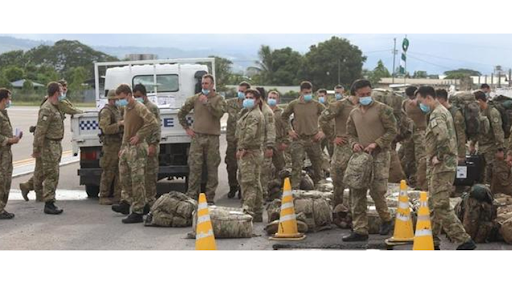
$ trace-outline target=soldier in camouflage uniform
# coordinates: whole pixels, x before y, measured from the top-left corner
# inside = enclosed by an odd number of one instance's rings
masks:
[[[261,94],[256,90],[250,89],[246,91],[246,98],[243,103],[244,110],[240,113],[241,116],[237,122],[236,135],[238,143],[238,148],[236,156],[239,166],[239,177],[242,193],[242,202],[244,212],[252,216],[254,222],[262,222],[262,214],[263,196],[262,187],[260,181],[261,168],[263,161],[263,154],[262,147],[265,138],[264,134],[265,130],[265,118],[259,106],[261,99]]]
[[[500,113],[497,109],[488,105],[486,94],[480,91],[475,92],[475,97],[480,106],[481,114],[487,118],[490,124],[490,129],[488,133],[479,133],[477,141],[471,141],[470,146],[470,151],[471,153],[475,152],[475,145],[478,144],[478,154],[482,157],[483,165],[482,175],[481,179],[487,184],[490,184],[492,179],[492,169],[496,153],[503,150],[505,142],[504,133],[502,126],[502,121]]]
[[[466,145],[467,141],[466,132],[466,126],[464,117],[461,110],[456,107],[452,105],[448,102],[448,94],[446,90],[442,89],[436,89],[436,100],[448,110],[452,116],[453,121],[456,135],[457,143],[457,154],[459,162],[465,161],[467,148]]]
[[[225,159],[226,167],[228,175],[228,181],[230,189],[228,194],[228,198],[233,198],[240,189],[239,184],[237,180],[237,171],[238,169],[236,157],[237,145],[236,136],[235,134],[237,121],[238,117],[238,113],[242,110],[242,103],[245,98],[245,91],[251,87],[250,84],[244,81],[239,84],[238,89],[237,97],[226,100],[226,112],[228,113],[228,117],[226,129],[226,136],[227,146]]]
[[[316,185],[323,176],[322,171],[322,159],[321,140],[326,136],[319,127],[318,120],[320,115],[325,108],[322,104],[312,98],[312,83],[305,81],[300,84],[300,97],[288,104],[282,115],[282,120],[288,122],[291,115],[294,114],[294,128],[292,131],[290,123],[286,123],[286,128],[289,135],[292,140],[290,147],[290,151],[292,156],[292,168],[291,181],[292,189],[299,189],[302,171],[304,164],[304,155],[306,152],[312,164],[313,172],[312,180]]]
[[[264,117],[264,140],[262,146],[264,150],[264,158],[261,170],[260,179],[263,194],[263,198],[265,201],[268,197],[268,186],[272,172],[271,172],[275,147],[276,135],[275,120],[273,111],[265,101],[265,90],[262,88],[257,88],[257,90],[260,94],[259,106],[262,113]]]
[[[344,174],[349,160],[352,155],[352,149],[348,142],[348,138],[346,130],[347,122],[350,113],[354,108],[358,102],[358,98],[353,93],[349,97],[333,103],[325,110],[322,113],[319,120],[322,128],[326,127],[331,122],[335,122],[335,127],[334,152],[331,163],[331,172],[334,188],[334,195],[333,208],[340,204],[343,204],[343,192],[345,188],[343,181]]]
[[[347,98],[350,94],[346,94],[344,87],[342,85],[338,85],[336,86],[335,87],[335,101],[339,101],[343,99],[343,98]]]
[[[9,197],[13,167],[11,146],[18,143],[21,138],[13,135],[13,129],[6,109],[10,107],[11,103],[11,95],[10,91],[4,88],[0,88],[0,174],[0,220],[5,219],[11,219],[16,216],[12,213],[8,213],[5,209]]]
[[[212,75],[207,74],[202,77],[202,92],[187,99],[185,103],[181,108],[178,114],[179,122],[192,139],[189,152],[188,164],[189,168],[188,185],[187,195],[193,199],[198,200],[203,168],[203,164],[206,160],[206,165],[208,177],[206,187],[206,197],[209,204],[214,204],[215,191],[218,185],[218,167],[221,160],[219,151],[220,121],[225,112],[226,107],[224,98],[214,91],[214,79]],[[194,110],[194,119],[192,127],[189,124],[185,116]]]
[[[329,155],[328,157],[325,157],[328,163],[329,163],[334,151],[334,146],[333,141],[335,137],[335,125],[334,121],[330,121],[329,123],[321,125],[321,128],[324,133],[326,137],[322,141],[321,148],[324,152],[326,148]],[[325,108],[328,108],[331,102],[329,101],[327,91],[326,89],[321,89],[317,91],[318,101],[323,104]],[[325,168],[323,169],[329,171],[329,167]]]
[[[102,149],[102,154],[100,160],[100,167],[102,168],[102,172],[100,184],[100,193],[99,204],[104,205],[111,205],[120,201],[121,189],[119,182],[119,153],[122,142],[123,127],[124,123],[122,119],[120,108],[116,106],[116,95],[115,90],[110,90],[107,95],[108,103],[99,111],[99,126],[101,131]],[[109,198],[113,195],[113,199]],[[110,191],[113,187],[113,192]]]
[[[159,127],[158,121],[148,108],[134,98],[130,86],[122,83],[116,90],[118,105],[125,108],[123,122],[124,120],[124,130],[122,144],[119,157],[119,170],[120,182],[122,186],[121,197],[121,202],[112,206],[113,211],[124,214],[129,214],[131,205],[131,214],[121,222],[125,223],[139,223],[143,222],[143,215],[149,213],[149,207],[147,202],[145,186],[145,172],[148,155],[148,145],[146,140],[153,130]]]
[[[440,231],[440,224],[451,240],[462,243],[457,249],[475,249],[476,246],[469,235],[465,231],[460,221],[456,216],[453,209],[450,205],[449,199],[456,173],[457,163],[457,145],[455,137],[456,135],[452,117],[449,111],[437,101],[435,99],[435,90],[429,86],[422,86],[417,91],[417,98],[423,112],[429,113],[429,119],[425,134],[428,181],[429,198],[430,208],[433,212],[432,230],[435,241],[435,246],[439,248],[439,240],[437,235]]]
[[[274,178],[278,178],[278,173],[284,169],[286,164],[285,159],[285,153],[288,148],[290,144],[290,139],[286,131],[286,124],[288,123],[283,121],[281,116],[282,116],[283,109],[276,105],[280,102],[280,94],[276,91],[271,91],[268,95],[267,103],[272,110],[274,114],[275,129],[276,135],[276,140],[273,152],[272,160],[274,168]]]
[[[44,104],[40,108],[34,137],[33,148],[33,152],[32,156],[36,159],[40,157],[42,162],[43,179],[43,197],[45,204],[44,213],[53,215],[60,214],[64,211],[55,206],[55,193],[59,179],[59,174],[60,168],[59,164],[62,156],[62,147],[61,142],[64,135],[64,127],[62,114],[57,107],[61,93],[61,86],[56,82],[50,82],[48,85],[48,98]]]
[[[159,166],[159,160],[161,132],[161,122],[160,111],[158,107],[147,98],[147,91],[144,85],[140,84],[134,85],[133,94],[135,99],[144,104],[151,112],[155,117],[158,123],[158,127],[152,130],[150,134],[146,139],[148,146],[148,155],[146,169],[146,173],[145,186],[147,202],[150,207],[153,205],[156,200],[157,191],[156,190],[158,178]]]
[[[349,142],[351,147],[354,152],[359,152],[363,151],[373,156],[373,180],[370,185],[370,195],[374,201],[376,209],[382,221],[379,233],[386,236],[392,229],[392,219],[385,199],[385,195],[387,191],[387,183],[389,175],[390,153],[390,147],[397,134],[397,123],[391,107],[372,99],[372,90],[370,82],[366,80],[357,80],[352,85],[351,92],[355,93],[359,99],[359,105],[352,110],[347,121],[347,133]],[[353,222],[352,221],[353,231],[350,235],[341,238],[344,242],[357,241],[364,241],[368,239],[367,196],[368,188],[359,189],[351,188],[352,199],[351,202]]]
[[[35,167],[33,175],[27,182],[19,184],[22,195],[25,201],[29,201],[28,195],[29,191],[35,190],[36,195],[36,202],[43,202],[43,194],[42,185],[43,179],[42,162],[40,158],[36,158]],[[67,88],[67,82],[64,80],[60,80],[58,83],[60,84],[63,94],[59,97],[59,101],[57,107],[61,113],[63,120],[65,119],[65,114],[71,115],[84,113],[83,111],[74,107],[70,101],[66,98]],[[47,98],[46,96],[39,106],[41,106],[46,102]]]

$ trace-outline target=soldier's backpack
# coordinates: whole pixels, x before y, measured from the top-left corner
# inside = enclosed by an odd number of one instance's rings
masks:
[[[251,215],[243,213],[241,208],[234,208],[214,206],[208,206],[209,214],[212,225],[215,238],[251,238],[253,231],[253,219]],[[193,231],[190,235],[195,237],[195,233],[197,224],[197,215],[195,211],[194,214]]]
[[[491,191],[486,185],[476,184],[471,189],[469,192],[464,194],[460,202],[455,207],[455,211],[458,217],[461,221],[466,231],[476,243],[483,243],[496,239],[498,227],[494,221],[497,216],[497,208],[494,204],[494,200]]]
[[[492,106],[499,111],[501,117],[502,123],[502,128],[504,132],[505,136],[505,140],[509,138],[511,133],[512,119],[512,99],[508,98],[504,96],[496,96],[490,103],[491,107]]]
[[[372,182],[373,178],[373,157],[369,154],[365,152],[355,152],[351,157],[347,165],[347,168],[344,175],[343,182],[351,189],[361,189],[368,188]]]
[[[186,227],[192,225],[193,217],[193,213],[197,206],[197,201],[188,197],[188,196],[182,193],[173,191],[167,194],[161,195],[155,202],[151,208],[150,212],[147,216],[145,222],[145,226],[172,227]]]
[[[480,112],[480,108],[478,102],[477,102],[473,93],[468,91],[460,91],[462,92],[457,92],[449,98],[449,102],[454,106],[461,110],[464,117],[465,122],[466,126],[466,134],[469,140],[471,138],[476,138],[478,134],[481,134],[481,126],[483,119],[483,117]]]
[[[389,90],[377,88],[372,90],[372,96],[376,101],[380,102],[389,106],[393,109],[393,113],[397,122],[397,131],[398,131],[395,141],[399,142],[408,138],[412,135],[413,122],[406,114],[403,110],[402,106],[404,99],[401,95],[395,93]]]

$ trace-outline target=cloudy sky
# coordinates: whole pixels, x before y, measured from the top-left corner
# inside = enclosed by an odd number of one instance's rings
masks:
[[[368,59],[364,68],[373,69],[379,59],[383,60],[386,66],[391,69],[393,61],[393,39],[397,37],[397,49],[400,51],[404,34],[205,34],[145,34],[139,35],[127,34],[10,34],[15,37],[35,40],[56,41],[60,39],[68,39],[78,40],[88,45],[118,47],[123,46],[176,48],[184,50],[198,50],[205,49],[256,56],[258,48],[263,44],[269,45],[273,48],[290,47],[302,53],[307,52],[310,46],[327,39],[334,35],[346,38],[352,43],[360,47]],[[512,59],[509,55],[512,51],[512,34],[496,34],[492,35],[472,34],[407,34],[410,44],[408,55],[408,70],[425,70],[430,74],[438,74],[448,70],[459,68],[469,68],[477,70],[485,74],[490,74],[496,65],[500,65],[505,69],[512,68]],[[399,64],[399,55],[395,61]]]

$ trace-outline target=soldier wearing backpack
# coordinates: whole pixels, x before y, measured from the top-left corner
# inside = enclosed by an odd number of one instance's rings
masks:
[[[422,86],[417,91],[417,99],[422,110],[429,115],[429,119],[425,133],[426,156],[427,162],[429,201],[430,205],[429,207],[432,212],[432,231],[435,243],[435,247],[439,247],[439,239],[437,236],[442,227],[451,240],[461,243],[457,248],[459,250],[471,250],[477,247],[471,238],[466,232],[450,205],[449,199],[456,173],[457,165],[457,158],[456,139],[452,138],[456,136],[452,117],[448,110],[437,101],[435,100],[436,94],[434,88],[427,86]]]
[[[478,134],[476,141],[472,140],[470,144],[470,152],[475,152],[477,143],[478,147],[478,154],[482,157],[483,171],[482,171],[484,183],[490,184],[492,179],[492,167],[498,150],[503,150],[505,141],[503,128],[502,127],[502,121],[500,112],[496,108],[489,106],[486,94],[481,91],[475,91],[475,98],[479,104],[482,115],[489,121],[489,130],[485,132],[485,129]]]

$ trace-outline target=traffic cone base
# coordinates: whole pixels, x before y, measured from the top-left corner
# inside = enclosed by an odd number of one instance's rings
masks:
[[[395,221],[394,232],[393,236],[385,241],[391,243],[395,242],[406,243],[412,243],[414,240],[413,226],[411,217],[411,213],[407,191],[407,185],[404,179],[400,184],[400,189],[398,201],[398,207]]]
[[[420,207],[418,211],[417,225],[414,239],[413,250],[434,250],[434,244],[431,226],[430,217],[430,212],[428,207],[427,196],[427,192],[421,192],[420,199]]]
[[[199,200],[197,212],[196,237],[196,250],[216,250],[216,246],[215,239],[211,222],[209,214],[208,206],[206,201],[206,197],[204,193],[200,193]]]
[[[303,234],[298,232],[298,230],[294,208],[293,199],[290,181],[287,177],[284,182],[280,215],[279,225],[278,232],[268,239],[273,240],[302,240],[307,237]]]

